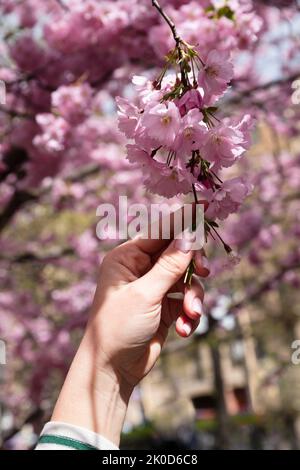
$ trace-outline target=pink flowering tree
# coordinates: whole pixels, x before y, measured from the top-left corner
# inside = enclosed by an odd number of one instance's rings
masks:
[[[193,196],[198,201],[206,201],[206,230],[209,240],[206,250],[211,264],[211,278],[207,300],[207,310],[216,304],[220,295],[232,297],[230,313],[284,283],[292,289],[298,285],[299,251],[299,153],[295,140],[300,127],[296,80],[300,75],[297,31],[298,7],[294,1],[208,0],[195,1],[181,0],[161,1],[161,5],[149,0],[98,1],[94,0],[1,0],[0,81],[5,84],[6,94],[0,105],[0,280],[0,338],[6,340],[9,366],[4,368],[2,405],[13,414],[12,430],[5,431],[9,437],[38,411],[48,415],[85,323],[94,290],[97,268],[105,251],[115,244],[114,240],[98,241],[95,231],[97,206],[105,201],[117,206],[119,195],[127,195],[129,202],[151,202],[157,193],[164,198]],[[243,262],[233,271],[228,268],[228,259],[218,243],[221,239],[227,250],[237,251]],[[253,134],[254,146],[246,154]]]

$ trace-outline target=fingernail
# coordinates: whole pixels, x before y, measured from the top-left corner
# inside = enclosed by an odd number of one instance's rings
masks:
[[[182,329],[183,327],[183,329],[186,334],[186,336],[189,336],[191,332],[192,328],[190,324],[186,323],[184,323]]]
[[[210,271],[210,264],[208,260],[204,255],[202,258],[202,266],[209,271]]]
[[[192,307],[194,312],[198,314],[199,316],[203,312],[203,308],[201,299],[197,297],[193,299]]]
[[[183,253],[187,253],[191,250],[192,244],[193,243],[189,240],[181,239],[176,239],[175,242],[175,248],[183,252]]]
[[[183,300],[184,298],[184,294],[180,292],[176,292],[174,293],[169,293],[167,294],[167,298],[175,300]]]
[[[177,234],[178,238],[175,239],[175,248],[185,253],[187,253],[191,250],[193,243],[195,240],[195,233],[188,230],[185,230],[185,231],[178,235]]]

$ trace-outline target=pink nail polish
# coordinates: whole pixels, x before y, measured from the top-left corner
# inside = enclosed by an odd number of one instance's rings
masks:
[[[208,260],[205,256],[202,256],[202,266],[209,271],[210,271],[210,264]]]
[[[194,297],[192,305],[193,311],[199,315],[201,315],[203,311],[203,306],[200,298],[196,297]]]
[[[183,239],[184,238],[180,239],[176,239],[175,241],[175,245],[176,249],[177,249],[185,253],[187,253],[191,250],[192,242],[189,240]]]
[[[187,253],[191,250],[193,243],[195,240],[195,233],[188,230],[185,230],[183,233],[179,234],[178,238],[176,238],[175,243],[175,247],[181,251],[185,253]]]
[[[182,329],[183,327],[183,329],[186,334],[186,336],[189,336],[191,332],[192,328],[190,324],[186,323],[184,323]]]

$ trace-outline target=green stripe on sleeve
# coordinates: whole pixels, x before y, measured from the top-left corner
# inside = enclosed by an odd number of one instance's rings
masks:
[[[97,448],[89,444],[84,443],[68,437],[62,436],[52,435],[48,435],[44,434],[46,435],[41,436],[38,442],[40,444],[52,444],[61,445],[72,448],[76,450],[98,450]]]

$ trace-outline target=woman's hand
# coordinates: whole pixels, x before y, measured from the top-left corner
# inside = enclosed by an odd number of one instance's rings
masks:
[[[100,362],[113,369],[115,373],[131,386],[136,385],[152,368],[159,356],[171,325],[175,323],[177,333],[183,337],[189,336],[198,326],[202,311],[203,291],[199,278],[193,277],[191,287],[185,287],[183,277],[194,253],[189,250],[189,241],[175,240],[164,250],[165,241],[137,239],[127,242],[112,250],[105,258],[100,269],[99,280],[87,333],[97,346]],[[197,272],[205,276],[210,272],[203,265],[203,257],[199,251],[196,257]]]
[[[209,273],[206,260],[202,253],[190,251],[191,240],[173,240],[170,244],[165,240],[149,240],[137,238],[120,245],[107,255],[102,263],[91,315],[84,337],[70,370],[53,415],[54,421],[64,421],[86,427],[100,433],[115,443],[118,442],[129,398],[135,385],[151,370],[159,356],[171,325],[175,323],[177,333],[183,337],[189,336],[198,326],[202,312],[203,290],[197,277],[193,276],[191,287],[185,287],[183,280],[184,274],[194,255],[197,274],[206,277]]]

